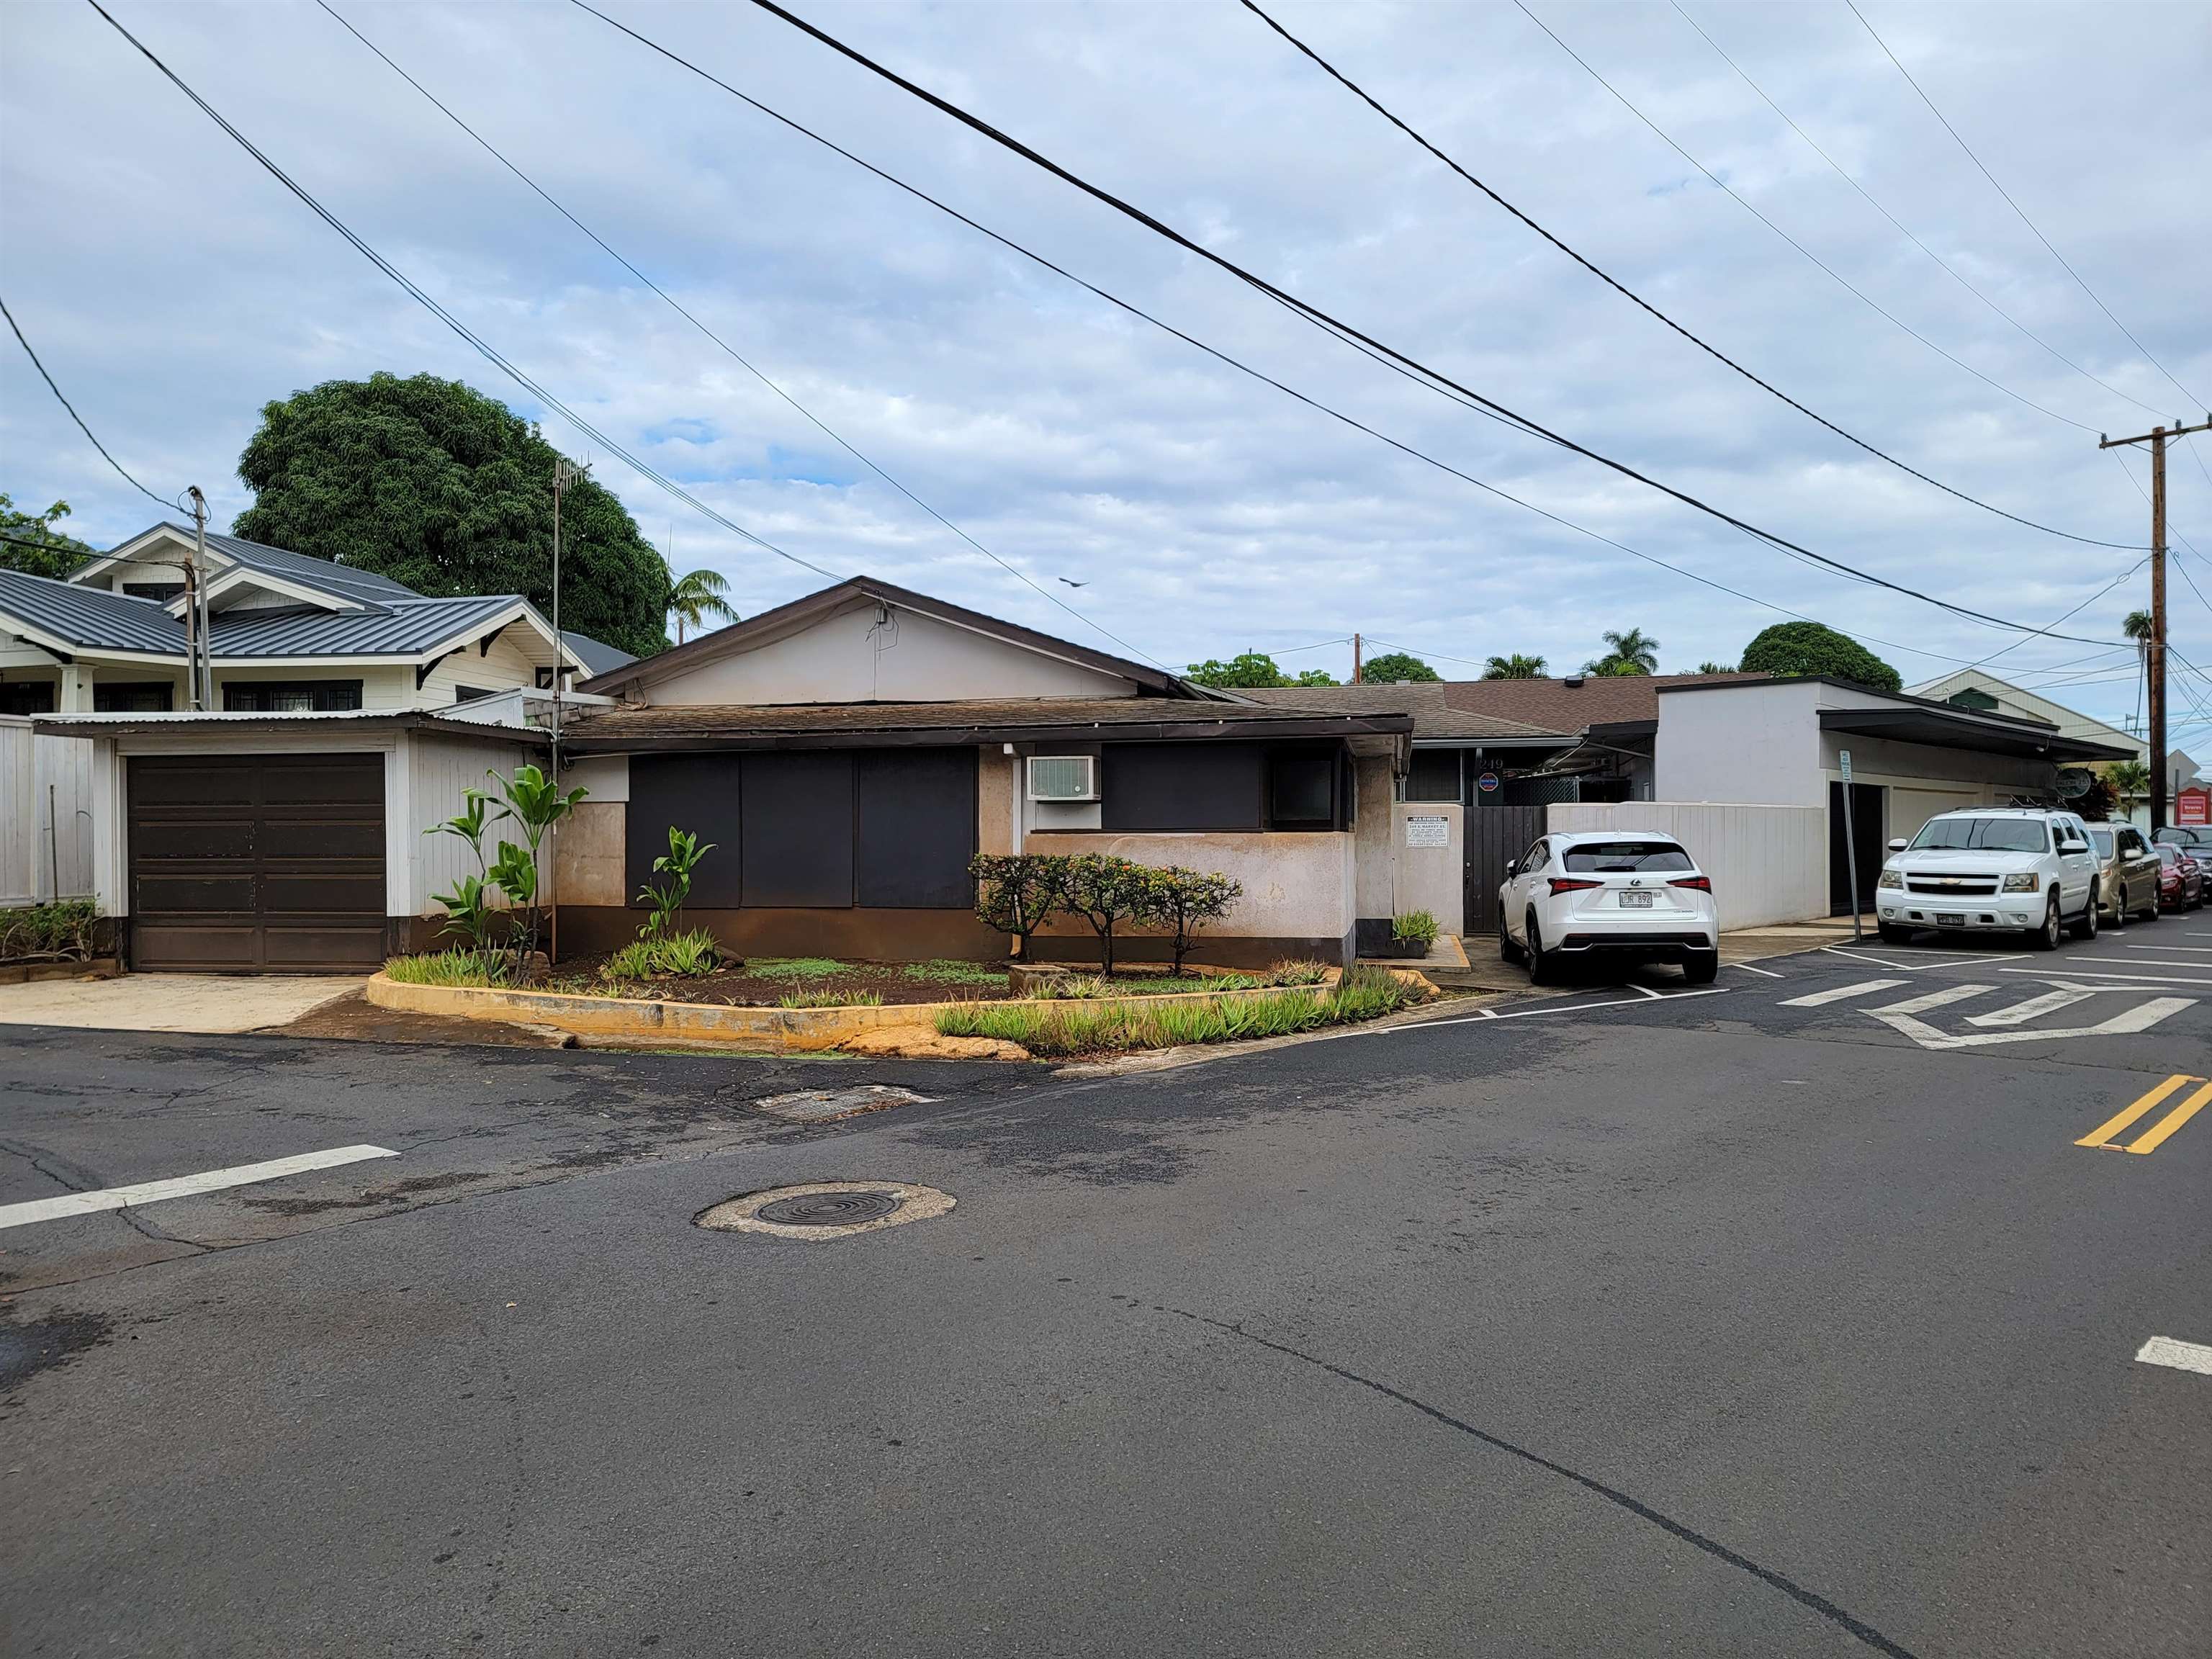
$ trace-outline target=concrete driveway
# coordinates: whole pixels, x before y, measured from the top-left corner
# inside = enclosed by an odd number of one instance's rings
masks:
[[[0,986],[0,1024],[228,1035],[283,1026],[311,1010],[357,990],[366,976],[266,976],[134,973],[113,979],[54,981]]]

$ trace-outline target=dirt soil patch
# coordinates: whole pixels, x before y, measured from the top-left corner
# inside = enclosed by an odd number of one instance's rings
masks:
[[[984,964],[948,962],[907,964],[815,958],[757,958],[704,976],[620,981],[601,976],[607,956],[599,954],[565,957],[544,989],[618,996],[622,998],[738,1006],[779,1007],[787,996],[805,994],[822,1006],[872,1000],[890,1006],[1010,999],[1007,975],[1002,968]],[[1155,971],[1115,976],[1129,981],[1131,994],[1170,989],[1204,991],[1211,980],[1196,973],[1170,985]]]

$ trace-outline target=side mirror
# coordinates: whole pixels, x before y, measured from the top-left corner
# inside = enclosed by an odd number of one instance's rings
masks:
[[[2088,851],[2088,842],[2078,840],[2069,840],[2061,843],[2061,850],[2065,853],[2071,854],[2085,852]]]
[[[1518,860],[1509,860],[1504,866],[1504,873],[1509,877],[1516,873],[1518,865]]]
[[[1887,844],[1888,850],[1893,853],[1905,851],[1910,844],[1905,838],[1895,838],[1890,840]]]

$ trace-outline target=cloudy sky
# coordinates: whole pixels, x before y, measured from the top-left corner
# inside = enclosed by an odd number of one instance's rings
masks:
[[[1753,597],[1735,599],[1522,508],[1300,404],[997,245],[568,5],[331,3],[790,396],[975,538],[1107,631],[1060,611],[886,486],[538,199],[317,5],[112,3],[116,16],[361,236],[608,437],[766,540],[840,574],[863,571],[1111,648],[1110,635],[1170,665],[1253,647],[1344,674],[1353,629],[1465,677],[1492,653],[1540,653],[1559,671],[1598,653],[1601,629],[1641,626],[1670,671],[1727,660],[1786,609],[1863,637],[1914,683],[1978,659],[2110,718],[2136,705],[2129,653],[2004,633],[1822,571],[1388,371],[748,5],[607,6],[632,28],[1075,274],[1389,436],[1575,525]],[[2146,460],[2095,447],[2212,399],[2212,232],[2202,89],[2212,81],[2212,7],[1866,4],[1866,16],[1993,173],[2145,350],[2139,351],[1969,160],[1846,5],[1529,5],[1588,70],[1516,6],[1270,5],[1282,22],[1492,187],[1681,324],[1838,425],[1970,495],[2082,537],[2147,542]],[[1229,0],[1181,5],[808,5],[811,20],[1281,286],[1542,423],[1826,555],[1978,610],[2046,625],[2142,557],[2011,525],[1878,462],[1722,368],[1543,243]],[[324,380],[386,370],[459,377],[544,422],[688,568],[720,568],[745,612],[796,598],[821,578],[732,536],[563,424],[322,225],[77,0],[10,3],[0,21],[0,295],[95,432],[161,495],[198,483],[223,524],[250,501],[234,469],[263,403]],[[0,484],[21,505],[67,498],[76,534],[109,544],[157,514],[84,443],[10,339],[0,343]],[[2172,526],[2212,556],[2212,443],[2172,457]],[[2060,627],[2104,641],[2148,592],[2140,571]],[[2176,575],[2175,645],[2212,669],[2212,611]],[[1764,102],[1715,46],[1960,278],[1946,273]],[[2212,595],[2212,562],[2178,561]]]

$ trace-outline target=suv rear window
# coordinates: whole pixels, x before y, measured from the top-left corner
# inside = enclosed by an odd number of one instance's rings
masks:
[[[1564,868],[1569,872],[1593,873],[1690,871],[1694,866],[1680,847],[1664,842],[1624,842],[1585,843],[1571,847],[1565,852]]]
[[[2039,853],[2050,850],[2050,832],[2042,821],[2030,818],[1971,817],[1940,817],[1929,820],[1911,842],[1912,850],[1968,849]]]

